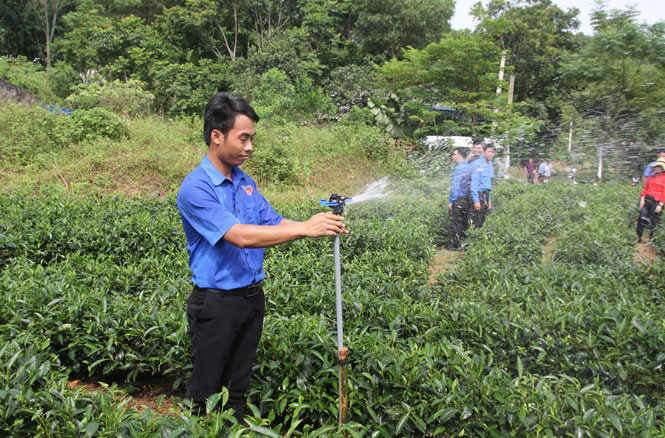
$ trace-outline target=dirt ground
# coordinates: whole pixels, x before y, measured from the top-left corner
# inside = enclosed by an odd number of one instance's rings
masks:
[[[648,238],[645,238],[646,242],[637,243],[635,250],[634,257],[635,261],[644,263],[649,265],[655,262],[658,258],[658,256],[655,252],[653,246],[648,245]]]
[[[436,274],[447,272],[451,272],[454,270],[457,261],[464,258],[464,251],[452,251],[441,248],[434,251],[430,262],[429,269],[430,272],[429,276],[429,280],[432,284],[436,282]]]
[[[177,400],[183,398],[185,394],[185,388],[182,386],[175,390],[173,388],[174,378],[159,376],[143,377],[132,383],[122,383],[118,384],[118,389],[123,390],[129,399],[128,405],[142,412],[146,407],[163,415],[180,413],[177,404]],[[66,385],[70,388],[83,388],[87,391],[91,392],[105,390],[96,380],[73,380]],[[157,403],[160,396],[164,396],[161,403]],[[110,385],[112,382],[104,382]]]

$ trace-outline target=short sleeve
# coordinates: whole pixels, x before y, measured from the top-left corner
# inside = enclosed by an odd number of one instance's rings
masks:
[[[207,184],[203,181],[189,181],[185,180],[177,196],[177,205],[183,219],[213,247],[232,226],[240,222],[231,212],[226,206],[227,200],[219,198],[212,185]]]

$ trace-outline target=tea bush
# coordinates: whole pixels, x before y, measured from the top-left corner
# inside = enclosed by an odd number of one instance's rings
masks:
[[[350,234],[341,237],[345,343],[350,349],[350,422],[345,428],[347,435],[364,436],[657,436],[665,435],[664,381],[665,343],[663,284],[665,266],[661,259],[648,266],[632,260],[636,191],[615,184],[596,187],[555,184],[530,186],[509,181],[496,184],[492,211],[482,229],[470,231],[465,250],[452,271],[439,273],[430,285],[427,266],[433,246],[448,239],[446,205],[441,189],[426,196],[394,196],[387,202],[352,203],[345,213]],[[74,198],[47,192],[41,197],[0,195],[0,254],[2,258],[0,334],[9,341],[0,352],[3,367],[0,376],[0,424],[14,436],[93,434],[154,437],[177,433],[183,436],[280,436],[338,436],[333,239],[298,240],[266,250],[266,320],[250,389],[250,426],[234,426],[228,411],[202,419],[191,418],[185,401],[180,415],[168,416],[130,410],[117,396],[117,388],[91,394],[66,388],[66,381],[75,378],[130,380],[143,373],[172,375],[180,385],[190,370],[185,303],[191,288],[183,235],[173,200],[129,200],[116,197]],[[279,208],[286,218],[302,220],[320,209],[316,204]]]

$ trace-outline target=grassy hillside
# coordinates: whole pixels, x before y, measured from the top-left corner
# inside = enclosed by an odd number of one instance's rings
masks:
[[[124,118],[104,109],[78,110],[72,115],[53,114],[40,107],[27,108],[14,104],[4,104],[0,109],[0,143],[1,191],[6,193],[23,192],[37,193],[47,187],[78,195],[91,194],[119,194],[129,197],[160,197],[177,190],[181,181],[200,161],[206,150],[202,137],[202,121],[198,118],[167,120],[155,117],[141,118]],[[339,124],[328,127],[284,125],[274,126],[259,121],[254,154],[243,168],[257,180],[263,193],[274,201],[296,201],[303,198],[316,199],[333,191],[352,193],[381,176],[394,171],[402,163],[403,154],[380,129],[360,124]]]

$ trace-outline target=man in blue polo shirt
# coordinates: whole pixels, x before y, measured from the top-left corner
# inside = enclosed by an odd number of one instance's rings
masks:
[[[492,207],[491,199],[492,179],[494,176],[494,170],[492,162],[494,155],[494,147],[490,144],[485,144],[483,155],[473,165],[470,190],[473,202],[472,221],[474,224],[475,228],[481,228],[485,220],[487,213]]]
[[[452,177],[449,197],[447,206],[450,214],[451,228],[453,239],[449,249],[454,250],[458,250],[465,237],[469,225],[470,199],[469,193],[471,178],[471,171],[473,164],[467,162],[468,149],[460,147],[453,150],[451,157],[456,164]]]
[[[188,299],[187,311],[193,366],[186,397],[192,399],[195,413],[204,415],[206,398],[226,387],[230,393],[227,408],[232,408],[237,421],[242,423],[254,355],[261,336],[264,313],[264,297],[262,288],[264,248],[305,237],[333,236],[346,232],[342,217],[328,212],[318,214],[303,222],[289,221],[280,216],[259,192],[255,182],[238,167],[249,158],[255,133],[254,125],[260,119],[247,101],[239,96],[217,93],[210,101],[205,110],[203,136],[208,149],[199,166],[184,179],[177,196],[177,203],[186,237],[194,288]]]

